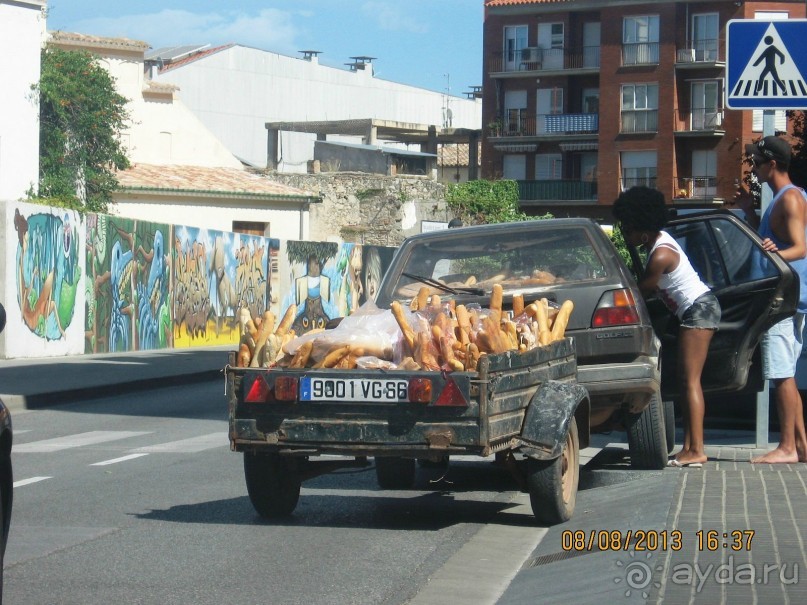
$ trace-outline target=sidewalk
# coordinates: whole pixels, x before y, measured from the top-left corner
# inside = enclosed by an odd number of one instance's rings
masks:
[[[82,355],[59,357],[0,360],[0,398],[11,412],[33,409],[95,397],[156,388],[223,377],[222,370],[227,363],[229,351],[237,349],[233,344],[223,346],[143,351],[92,355]]]
[[[807,464],[753,465],[749,460],[767,450],[755,448],[753,431],[706,431],[708,462],[700,469],[667,468],[662,471],[631,471],[627,466],[626,443],[609,443],[598,455],[605,478],[582,477],[575,514],[569,522],[551,528],[499,601],[497,605],[525,605],[529,603],[627,603],[733,605],[743,603],[770,604],[807,603]],[[596,540],[565,549],[563,531],[588,538],[593,534]],[[644,550],[637,545],[636,532],[645,532]],[[629,530],[632,536],[627,549],[624,540]]]

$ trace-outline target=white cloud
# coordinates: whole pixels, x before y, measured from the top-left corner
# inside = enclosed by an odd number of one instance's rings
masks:
[[[112,18],[93,18],[80,21],[75,24],[76,32],[92,35],[130,38],[144,41],[155,48],[182,44],[207,43],[213,44],[236,43],[281,52],[294,52],[296,48],[295,40],[299,33],[292,21],[291,13],[275,9],[264,9],[255,14],[233,11],[194,13],[182,10],[165,9],[156,13],[133,15],[123,15]]]
[[[411,14],[414,10],[411,5],[407,6],[407,2],[393,2],[389,0],[379,1],[366,1],[362,6],[362,12],[369,18],[374,20],[381,29],[389,31],[403,31],[416,34],[423,34],[428,32],[429,28],[425,20],[417,20],[416,15]]]

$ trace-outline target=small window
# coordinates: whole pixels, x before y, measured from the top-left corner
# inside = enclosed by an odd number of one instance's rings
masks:
[[[269,223],[246,221],[232,221],[232,232],[263,237],[268,237],[270,232],[270,227]]]

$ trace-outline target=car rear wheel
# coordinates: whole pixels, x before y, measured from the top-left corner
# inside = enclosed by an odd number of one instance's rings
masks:
[[[649,405],[639,414],[627,414],[626,423],[627,435],[632,467],[638,469],[662,469],[666,466],[668,458],[668,448],[663,405],[660,395],[657,391],[651,398]]]
[[[244,469],[248,494],[253,506],[260,516],[267,518],[289,515],[295,508],[299,499],[301,484],[295,459],[274,454],[259,454],[244,452]]]
[[[375,457],[375,467],[378,484],[383,489],[397,489],[401,490],[410,489],[414,486],[416,471],[416,460],[411,458],[391,457]]]
[[[551,525],[568,521],[574,512],[579,481],[579,441],[576,420],[572,418],[561,455],[557,458],[550,461],[527,459],[527,486],[534,516],[540,522]]]

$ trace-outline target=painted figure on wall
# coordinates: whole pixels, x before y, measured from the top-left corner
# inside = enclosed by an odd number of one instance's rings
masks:
[[[70,324],[74,315],[77,289],[80,283],[81,269],[78,260],[78,236],[68,211],[59,216],[48,214],[32,214],[26,218],[18,209],[15,209],[14,224],[18,239],[16,271],[17,300],[23,321],[30,331],[40,337],[49,340],[59,340],[66,337],[65,331]]]
[[[87,309],[86,352],[126,351],[171,347],[173,343],[171,329],[171,266],[165,244],[170,237],[171,228],[166,225],[103,215],[89,215],[88,220],[87,255],[88,276],[86,290]]]
[[[333,302],[334,295],[333,266],[328,267],[326,263],[338,253],[338,244],[329,242],[316,242],[288,241],[286,248],[287,257],[293,269],[292,290],[287,296],[281,310],[283,313],[290,304],[297,304],[297,315],[292,326],[297,334],[302,334],[312,329],[324,327],[328,320],[339,315]],[[298,269],[294,275],[294,268]]]

